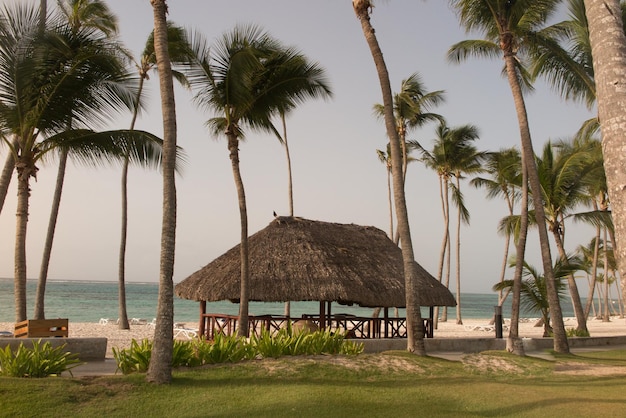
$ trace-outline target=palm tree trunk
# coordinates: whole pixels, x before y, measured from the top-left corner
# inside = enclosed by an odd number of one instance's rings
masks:
[[[8,190],[15,167],[15,158],[13,154],[9,153],[6,160],[1,174],[0,175],[0,212],[1,214]],[[17,141],[14,141],[14,145],[17,145]]]
[[[121,184],[121,223],[120,248],[118,262],[118,325],[119,329],[126,330],[130,329],[128,318],[127,310],[125,286],[125,266],[127,243],[128,219],[128,180],[129,156],[126,155],[122,169]],[[130,130],[134,131],[139,109],[139,105],[147,75],[142,71],[140,71],[140,76],[136,99],[133,111],[133,115],[130,126]]]
[[[118,263],[118,325],[119,329],[126,330],[130,329],[128,318],[126,302],[125,281],[125,265],[127,242],[128,218],[128,178],[129,158],[126,156],[122,170],[121,183],[121,224],[120,247]]]
[[[445,240],[446,244],[444,256],[445,262],[445,277],[443,280],[443,285],[448,289],[450,289],[450,276],[452,269],[452,245],[450,237],[450,197],[449,193],[450,187],[447,177],[444,181],[444,193],[446,211],[444,220],[445,224]],[[444,305],[441,317],[441,322],[448,322],[448,307]]]
[[[238,336],[248,337],[249,331],[249,323],[248,319],[249,313],[249,261],[248,230],[247,207],[244,187],[239,167],[238,146],[238,140],[236,136],[233,132],[227,132],[229,154],[230,152],[231,165],[237,191],[240,213],[241,233],[240,237],[241,241],[240,248],[241,272],[240,285],[239,320]]]
[[[461,247],[461,209],[459,206],[457,217],[457,228],[456,251],[456,304],[457,302],[456,311],[456,322],[458,326],[463,324],[461,313],[461,259],[460,255]],[[460,193],[460,181],[458,176],[456,179],[458,192]]]
[[[289,211],[290,216],[293,217],[294,215],[293,183],[292,175],[292,171],[291,160],[288,142],[286,121],[284,112],[281,112],[281,119],[283,127],[283,141],[285,149],[287,162],[288,174],[288,189]],[[284,316],[290,317],[290,301],[286,301],[284,305]]]
[[[626,182],[626,173],[624,173],[625,158],[622,148],[625,135],[626,113],[625,91],[621,87],[626,76],[626,43],[619,0],[584,0],[592,51],[594,75],[597,93],[598,113],[601,122],[602,144],[609,198],[610,199],[617,242],[614,251],[621,279],[626,280],[626,192],[623,186]],[[626,293],[626,285],[621,290]]]
[[[147,380],[158,384],[170,383],[172,379],[173,332],[173,318],[174,314],[173,301],[174,294],[173,277],[175,250],[176,212],[176,202],[175,171],[177,131],[175,103],[172,72],[167,43],[167,25],[166,21],[167,7],[165,0],[150,0],[154,14],[154,46],[159,74],[163,120],[163,143],[162,162],[163,184],[163,207],[158,301],[157,306],[157,318],[154,335],[153,348],[147,375]]]
[[[29,184],[30,172],[32,172],[27,165],[20,165],[18,168],[18,180],[16,222],[15,263],[15,270],[14,289],[16,322],[20,322],[27,319],[27,294],[26,290],[27,276],[26,253],[26,241],[28,217],[30,191]]]
[[[586,322],[586,318],[575,279],[572,273],[567,276],[570,294],[577,322],[577,330],[585,332],[588,332]],[[559,255],[564,262],[567,263],[567,255],[565,250],[562,236],[559,231],[553,230],[553,234]]]
[[[392,241],[394,238],[394,229],[393,206],[393,200],[391,182],[391,168],[387,166],[387,184],[389,215],[389,237]]]
[[[596,285],[597,279],[598,267],[599,247],[601,228],[596,226],[596,231],[594,249],[591,271],[591,280],[589,284],[589,289],[587,297],[587,301],[584,310],[585,318],[589,318],[589,316],[593,302],[594,293]]]
[[[288,188],[289,210],[290,216],[293,217],[294,215],[293,186],[292,177],[292,171],[291,160],[288,142],[287,135],[287,130],[285,117],[284,113],[281,113],[281,117],[283,128],[283,141],[285,149],[287,162],[288,174]]]
[[[605,276],[605,284],[604,307],[604,311],[602,317],[602,322],[610,322],[609,303],[609,293],[610,289],[609,280],[609,276],[608,272],[610,271],[608,267],[608,253],[605,246],[604,256]],[[604,242],[607,242],[606,232],[605,230]]]
[[[522,194],[520,202],[520,230],[518,240],[516,246],[516,260],[513,283],[513,296],[511,310],[511,321],[509,333],[506,343],[506,347],[507,351],[520,356],[524,356],[525,352],[522,341],[519,337],[519,324],[521,299],[522,277],[524,262],[529,220],[528,217],[528,206],[529,202],[528,189],[528,177],[524,154],[521,155],[522,185]]]
[[[371,2],[367,0],[353,0],[353,7],[362,27],[363,33],[368,45],[376,67],[383,98],[384,111],[386,131],[389,138],[392,161],[394,196],[398,231],[400,239],[403,258],[405,280],[407,324],[407,350],[418,355],[426,355],[423,338],[424,326],[421,316],[419,301],[419,291],[417,285],[417,275],[404,190],[404,185],[402,169],[402,152],[394,118],[392,93],[387,68],[374,29],[371,24],[369,16],[371,9]]]
[[[554,334],[554,350],[558,353],[569,353],[569,346],[564,326],[562,312],[554,278],[551,254],[548,235],[545,220],[545,215],[540,182],[538,174],[525,105],[522,92],[516,70],[516,59],[512,51],[506,51],[504,56],[507,74],[514,100],[520,129],[521,144],[522,152],[527,170],[530,189],[533,198],[540,245],[549,303],[552,318]],[[502,41],[505,45],[506,41]]]
[[[45,242],[36,293],[34,319],[45,319],[45,293],[51,254],[60,205],[62,194],[67,163],[68,153],[67,149],[63,149],[60,154],[59,159],[59,164],[55,188]]]

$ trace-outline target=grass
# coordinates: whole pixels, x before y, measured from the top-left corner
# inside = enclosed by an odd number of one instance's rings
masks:
[[[287,357],[175,371],[172,385],[158,386],[146,383],[144,375],[113,376],[81,379],[61,378],[32,379],[0,378],[0,416],[95,417],[170,417],[335,417],[469,417],[510,416],[530,417],[623,416],[623,395],[626,391],[626,351],[608,351],[600,353],[587,353],[583,356],[557,356],[556,362],[529,357],[521,358],[502,352],[487,352],[467,357],[462,364],[433,357],[420,358],[401,351],[353,357],[329,356],[303,357]],[[622,375],[602,376],[560,374],[554,370],[581,363],[594,366],[607,365],[617,370],[622,369]]]

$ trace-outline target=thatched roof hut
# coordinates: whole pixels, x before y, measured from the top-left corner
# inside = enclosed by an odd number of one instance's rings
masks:
[[[382,230],[373,227],[315,221],[293,217],[277,217],[264,229],[249,237],[250,301],[278,302],[303,301],[338,302],[342,304],[357,304],[364,307],[405,307],[405,296],[402,254],[398,246],[393,243]],[[237,302],[240,296],[240,246],[237,245],[175,286],[175,294],[181,298],[208,302],[226,300]],[[455,300],[452,294],[416,262],[419,275],[420,306],[456,306]]]

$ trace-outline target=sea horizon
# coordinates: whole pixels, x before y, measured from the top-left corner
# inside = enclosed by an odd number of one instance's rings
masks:
[[[48,280],[46,288],[45,313],[47,318],[67,318],[72,322],[98,322],[102,318],[116,319],[118,315],[118,283],[113,281],[68,280]],[[128,317],[151,321],[156,315],[156,308],[158,293],[158,282],[135,282],[126,282],[126,301]],[[489,318],[493,316],[498,298],[497,293],[483,293],[461,292],[461,317],[469,319],[474,318]],[[0,322],[13,322],[15,318],[13,279],[0,278]],[[174,296],[174,321],[179,322],[197,322],[199,317],[199,302],[182,299]],[[250,302],[249,310],[251,315],[284,315],[284,302]],[[316,314],[319,310],[319,303],[315,301],[302,302],[294,301],[291,305],[291,317],[298,318],[305,314]],[[207,312],[238,315],[238,305],[228,301],[207,302]],[[332,312],[350,314],[361,316],[371,316],[373,309],[332,303]],[[30,278],[27,282],[27,316],[32,317],[37,280]],[[569,299],[562,299],[562,309],[565,317],[574,316]],[[503,317],[510,317],[510,297],[502,307]],[[448,319],[456,318],[456,307],[448,307]],[[538,313],[521,312],[523,317],[539,317]],[[428,316],[429,307],[422,307],[422,316]],[[404,316],[404,309],[399,309],[400,316]]]

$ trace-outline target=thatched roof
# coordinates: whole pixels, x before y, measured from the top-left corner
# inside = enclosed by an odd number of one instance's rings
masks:
[[[405,307],[403,264],[401,250],[381,230],[374,227],[323,222],[291,217],[277,217],[264,229],[249,237],[249,268],[250,272],[249,297],[251,301],[279,302],[292,301],[333,301],[345,304],[356,304],[367,307]],[[199,301],[240,300],[240,245],[236,246],[175,286],[175,294],[182,298]],[[424,306],[456,306],[455,300],[451,293],[416,262],[419,278],[420,304]]]

